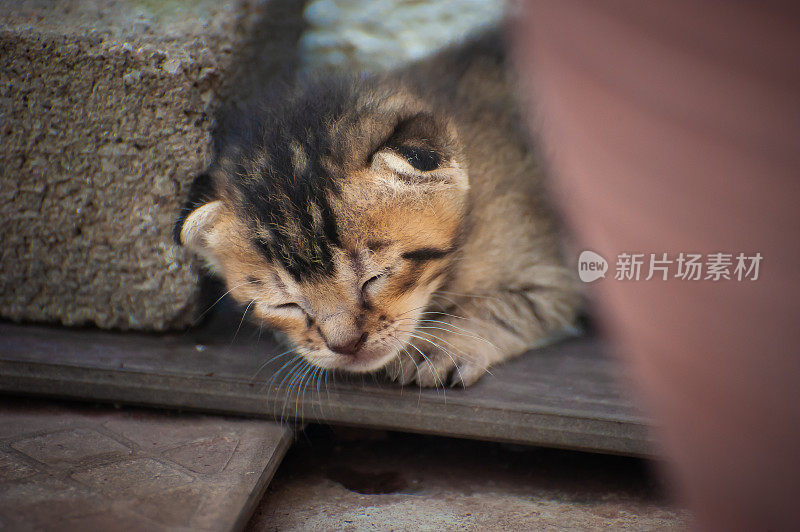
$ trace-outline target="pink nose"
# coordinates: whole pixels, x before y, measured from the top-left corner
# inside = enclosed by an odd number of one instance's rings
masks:
[[[339,354],[348,355],[353,355],[359,350],[364,343],[367,337],[367,332],[360,334],[356,333],[349,338],[343,341],[335,343],[329,343],[326,339],[326,345],[330,350]]]

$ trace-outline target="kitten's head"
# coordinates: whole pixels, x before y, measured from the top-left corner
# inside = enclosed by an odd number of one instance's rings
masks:
[[[400,353],[432,295],[444,280],[457,252],[467,203],[468,178],[454,125],[408,92],[372,79],[322,84],[283,97],[281,106],[255,113],[236,126],[217,150],[215,163],[193,183],[191,196],[175,228],[178,241],[203,257],[228,286],[231,294],[258,318],[285,332],[309,361],[321,367],[363,371],[377,370]]]

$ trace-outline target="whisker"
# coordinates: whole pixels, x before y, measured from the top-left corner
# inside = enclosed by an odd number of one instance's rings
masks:
[[[419,367],[414,358],[406,349],[405,346],[400,345],[403,351],[410,359],[414,365],[418,373]],[[422,389],[420,386],[417,386],[418,390],[418,408],[421,401],[421,397]]]
[[[231,341],[231,346],[234,343],[244,321],[246,314],[250,308],[252,304],[256,301],[256,299],[252,299],[245,309],[242,315],[242,317],[238,326]]]
[[[197,325],[207,313],[213,309],[222,299],[234,290],[246,284],[252,284],[252,281],[247,281],[240,283],[230,289],[223,294],[213,303],[204,311],[196,318],[194,325]]]
[[[327,369],[320,366],[320,370],[317,375],[316,384],[317,395],[321,414],[323,411],[323,406],[324,404],[321,395],[321,384],[323,375],[327,373]]]
[[[413,347],[435,371],[435,367],[430,359],[417,347],[412,343],[406,344]],[[444,400],[446,404],[446,390],[443,383],[436,372],[434,371],[435,380],[439,382],[442,386],[442,390],[444,394]]]
[[[285,394],[280,418],[282,423],[288,421],[288,417],[285,416],[287,407],[291,398],[291,392],[293,385],[310,364],[307,359],[303,359],[302,364],[293,369],[294,375],[290,380],[287,386],[286,394]],[[278,389],[283,386],[281,382],[281,385]]]
[[[416,330],[415,329],[414,333],[421,334],[431,337],[437,340],[445,343],[449,345],[460,353],[459,357],[471,362],[476,360],[460,348],[454,344],[434,334],[422,331]]]
[[[470,318],[465,317],[447,313],[446,312],[438,311],[426,311],[428,312],[424,312],[420,313],[420,316],[429,314],[433,314],[442,315],[455,318],[458,319],[465,320],[469,320]]]
[[[252,377],[250,381],[251,383],[255,381],[259,373],[265,369],[267,365],[268,365],[273,361],[280,357],[284,356],[298,350],[298,348],[294,348],[285,352],[275,355],[271,358],[262,364]]]
[[[398,339],[392,336],[388,337],[393,340],[398,344],[400,348],[409,358],[414,365],[418,374],[419,371],[419,367],[416,361],[412,355],[408,352],[402,342]],[[421,397],[422,389],[420,386],[417,386],[418,390],[418,408],[421,401]],[[401,384],[401,393],[405,386]],[[398,359],[399,357],[399,350],[398,352]]]
[[[400,340],[392,335],[388,335],[385,339],[393,341],[395,347],[400,349],[405,352],[405,354],[409,356],[412,362],[415,366],[417,370],[419,369],[414,358],[406,351],[405,347],[405,343]],[[400,359],[400,351],[396,349],[395,354]]]
[[[438,320],[415,320],[408,318],[403,318],[395,321],[416,321],[416,323],[437,323],[454,328],[456,330],[440,329],[456,335],[468,337],[484,342],[491,346],[495,349],[499,351],[496,345],[486,338],[481,336],[470,330],[459,327],[451,323]],[[436,327],[431,326],[432,329]],[[417,327],[418,329],[423,327]],[[462,332],[456,332],[458,331],[464,331]]]
[[[316,370],[317,366],[312,363],[306,370],[300,380],[298,386],[298,391],[295,403],[295,417],[296,419],[298,410],[300,410],[300,422],[304,424],[305,416],[305,401],[301,401],[301,397],[305,400],[305,391],[308,381],[306,378],[312,376]]]
[[[308,373],[313,370],[314,366],[311,364],[306,366],[302,374],[298,380],[296,384],[297,391],[295,401],[294,419],[297,420],[299,416],[299,421],[302,425],[304,418],[304,411],[301,411],[300,405],[300,401],[301,393],[303,389],[303,384]],[[291,401],[291,396],[289,396],[289,400]]]
[[[424,320],[418,320],[421,321],[433,323],[437,323],[447,325],[459,331],[461,331],[470,335],[475,335],[474,331],[468,330],[457,326],[451,323],[440,320],[431,320],[428,319]],[[474,337],[478,339],[485,340],[484,338],[477,336]]]
[[[412,309],[406,311],[398,315],[398,317],[403,316],[406,314],[407,314],[416,310],[422,309],[426,308],[427,305],[423,305],[423,306],[416,307]]]
[[[428,325],[418,326],[417,329],[431,329],[442,330],[454,335],[464,337],[475,339],[483,342],[489,345],[496,350],[500,351],[499,350],[496,345],[484,337],[471,332],[460,332],[449,329]],[[447,324],[452,327],[456,327],[451,324]]]
[[[431,333],[423,332],[419,331],[415,331],[433,338],[448,344],[461,353],[460,355],[453,354],[456,358],[460,358],[466,360],[467,362],[471,362],[476,363],[480,361],[478,359],[469,355],[461,349],[448,341]],[[444,347],[437,345],[437,347],[446,351],[447,351]],[[487,369],[484,370],[491,375],[494,375]],[[424,338],[418,338],[422,340],[427,340]]]
[[[269,399],[269,394],[271,390],[271,385],[278,376],[286,367],[300,358],[302,355],[298,353],[294,353],[296,354],[286,362],[285,362],[281,368],[279,368],[265,384],[263,388],[267,395],[267,399]]]
[[[310,405],[312,413],[314,413],[315,404],[314,399],[314,390],[316,387],[317,393],[317,397],[316,401],[320,406],[321,409],[322,402],[321,397],[319,391],[319,385],[321,378],[322,373],[325,369],[321,366],[316,366],[314,371],[309,381],[308,387],[310,390],[311,397],[310,401]],[[318,414],[314,414],[316,419],[318,419]]]
[[[442,330],[450,332],[456,335],[462,336],[473,337],[473,334],[452,324],[438,320],[416,320],[415,324],[416,323],[426,327],[435,328],[439,328]],[[452,327],[450,328],[445,328],[440,326]],[[438,324],[436,325],[427,325],[429,324]]]
[[[329,387],[328,378],[329,373],[326,369],[325,376],[325,381],[326,393],[327,403],[330,403],[330,391]]]
[[[306,363],[306,359],[301,355],[293,358],[292,361],[300,360],[298,364],[288,369],[287,373],[280,382],[277,387],[272,387],[275,392],[275,402],[277,403],[279,391],[283,388],[283,384],[289,376],[292,376],[295,371],[305,363]]]
[[[418,327],[413,331],[407,331],[400,329],[403,332],[413,337],[426,341],[447,352],[448,355],[452,355],[456,357],[470,362],[477,363],[479,359],[477,359],[460,348],[456,345],[434,334],[420,330],[421,329],[439,329],[436,327]],[[430,341],[428,338],[420,338],[413,333],[421,334],[445,343],[460,353],[459,355],[450,352],[442,346]],[[462,334],[453,332],[446,329],[440,329],[452,334],[455,334],[459,336],[469,336]]]
[[[455,307],[460,307],[461,305],[448,297],[438,293],[434,292],[431,296],[431,298],[439,298],[443,299]],[[442,304],[438,303],[436,303],[440,305]]]
[[[291,416],[291,411],[287,416],[287,407],[291,401],[291,394],[295,383],[304,372],[308,365],[308,361],[304,360],[302,364],[297,368],[288,383],[285,391],[283,394],[283,402],[280,419],[282,423],[288,422],[288,421]]]
[[[263,321],[259,321],[259,330],[257,339],[256,344],[260,343],[261,335],[262,337],[263,328],[264,324]]]

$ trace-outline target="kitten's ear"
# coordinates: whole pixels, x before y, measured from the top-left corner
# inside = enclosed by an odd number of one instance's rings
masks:
[[[185,219],[179,234],[179,240],[182,245],[197,252],[201,253],[208,249],[208,242],[206,237],[214,226],[222,209],[222,200],[214,200],[199,207],[192,211]]]
[[[467,185],[466,173],[459,163],[459,151],[454,126],[444,119],[423,111],[400,121],[390,137],[373,156],[371,168],[375,171],[390,171],[396,176],[410,183],[443,182]]]
[[[222,202],[216,198],[211,176],[207,173],[203,173],[196,177],[191,186],[187,200],[184,205],[173,229],[173,236],[175,243],[200,252],[207,247],[205,236],[214,225],[222,208]]]

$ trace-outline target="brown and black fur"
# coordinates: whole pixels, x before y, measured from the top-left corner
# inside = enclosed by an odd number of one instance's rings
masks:
[[[574,279],[561,262],[555,224],[543,194],[542,169],[523,132],[499,39],[493,32],[387,75],[316,80],[267,98],[223,127],[214,164],[196,182],[176,227],[177,240],[202,255],[239,301],[251,308],[256,317],[287,333],[301,354],[318,366],[364,372],[385,368],[393,378],[426,386],[475,382],[492,364],[527,350],[573,320],[579,299]]]

